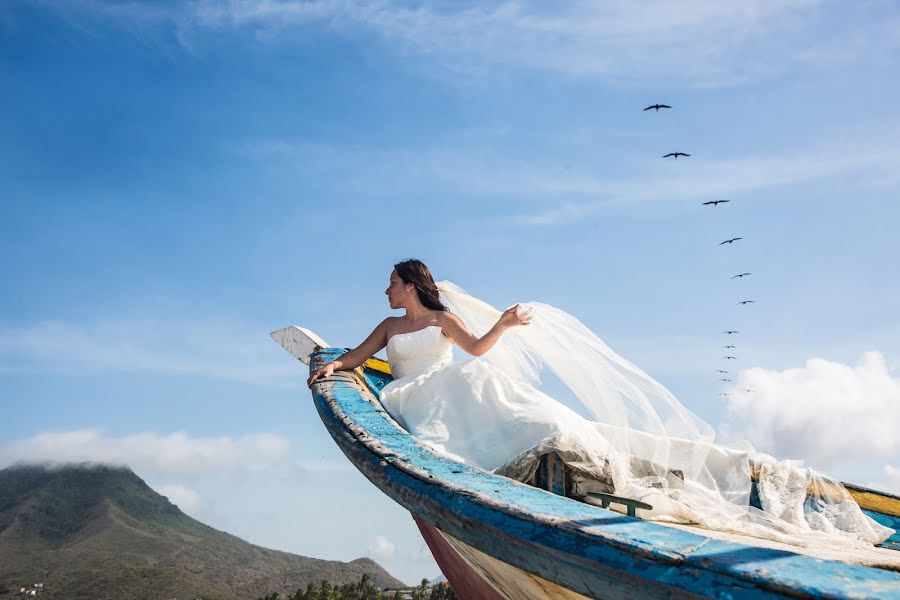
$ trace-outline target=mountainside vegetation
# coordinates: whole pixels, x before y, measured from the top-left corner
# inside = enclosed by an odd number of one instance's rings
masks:
[[[37,582],[45,583],[44,598],[142,600],[150,598],[214,599],[258,597],[260,590],[277,591],[284,597],[311,583],[350,584],[361,580],[364,575],[378,588],[405,586],[371,559],[361,558],[347,563],[310,558],[260,547],[208,526],[188,516],[126,468],[90,465],[74,465],[65,467],[15,466],[0,471],[0,589]]]

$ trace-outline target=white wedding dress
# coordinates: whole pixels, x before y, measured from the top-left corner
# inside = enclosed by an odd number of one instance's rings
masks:
[[[684,523],[806,546],[857,547],[880,543],[894,533],[865,515],[842,486],[793,461],[777,461],[765,455],[714,445],[711,427],[689,411],[661,385],[615,353],[574,317],[546,304],[534,303],[519,305],[532,313],[532,324],[507,331],[494,348],[482,357],[459,362],[453,361],[453,345],[437,325],[390,337],[386,352],[395,379],[380,392],[381,403],[393,418],[416,438],[447,457],[524,481],[532,477],[542,454],[555,450],[570,467],[606,485],[612,493],[650,503],[654,510],[641,512],[644,518]],[[448,282],[440,282],[441,299],[478,336],[494,325],[501,313]],[[595,420],[587,419],[538,389],[542,370],[549,370],[570,389]],[[758,476],[757,491],[762,510],[751,506],[751,457]]]
[[[417,438],[443,454],[488,470],[498,469],[514,458],[554,434],[573,428],[583,418],[534,387],[510,379],[504,372],[485,361],[475,359],[453,363],[452,343],[436,325],[421,330],[392,336],[387,344],[387,356],[395,379],[384,388],[380,396],[382,405],[400,424]]]

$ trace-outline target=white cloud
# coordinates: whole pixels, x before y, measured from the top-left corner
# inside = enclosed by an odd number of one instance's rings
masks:
[[[277,360],[278,356],[265,328],[226,321],[185,320],[137,317],[99,320],[90,323],[74,324],[62,321],[44,321],[16,328],[0,328],[0,371],[18,370],[35,372],[148,371],[207,376],[250,383],[281,386],[297,384],[299,366],[286,360]]]
[[[900,420],[900,379],[892,375],[883,356],[878,352],[865,353],[856,366],[815,358],[808,360],[804,367],[777,371],[755,368],[741,372],[736,387],[729,396],[728,407],[732,421],[727,428],[737,431],[761,450],[781,458],[800,458],[819,468],[826,468],[846,462],[890,459],[900,454],[900,439],[896,434],[896,427]]]
[[[168,485],[159,486],[156,491],[167,498],[180,509],[187,514],[198,519],[202,517],[205,504],[199,494],[193,489],[177,484],[166,484]]]
[[[396,547],[394,543],[384,536],[378,535],[368,547],[368,555],[375,560],[388,560],[393,558],[396,551]]]
[[[287,438],[267,433],[250,434],[236,439],[229,437],[191,437],[181,432],[164,435],[153,433],[142,433],[110,438],[96,430],[83,430],[44,433],[0,447],[0,467],[22,462],[58,464],[87,462],[127,466],[140,474],[191,475],[212,475],[289,465],[291,445]]]

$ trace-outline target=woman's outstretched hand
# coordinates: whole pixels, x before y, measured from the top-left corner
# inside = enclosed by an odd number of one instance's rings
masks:
[[[503,312],[498,322],[503,328],[508,328],[530,324],[531,319],[531,315],[529,310],[522,308],[518,303]]]
[[[307,381],[307,386],[310,387],[317,380],[321,378],[331,376],[335,370],[335,366],[333,362],[330,362],[315,370],[310,376]]]

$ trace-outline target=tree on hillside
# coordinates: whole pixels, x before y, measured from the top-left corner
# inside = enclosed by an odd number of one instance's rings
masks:
[[[456,596],[452,588],[446,582],[442,582],[432,586],[429,600],[456,600]]]
[[[288,596],[287,600],[319,600],[318,587],[312,583],[308,583],[305,590],[299,589],[299,588],[292,594]]]

